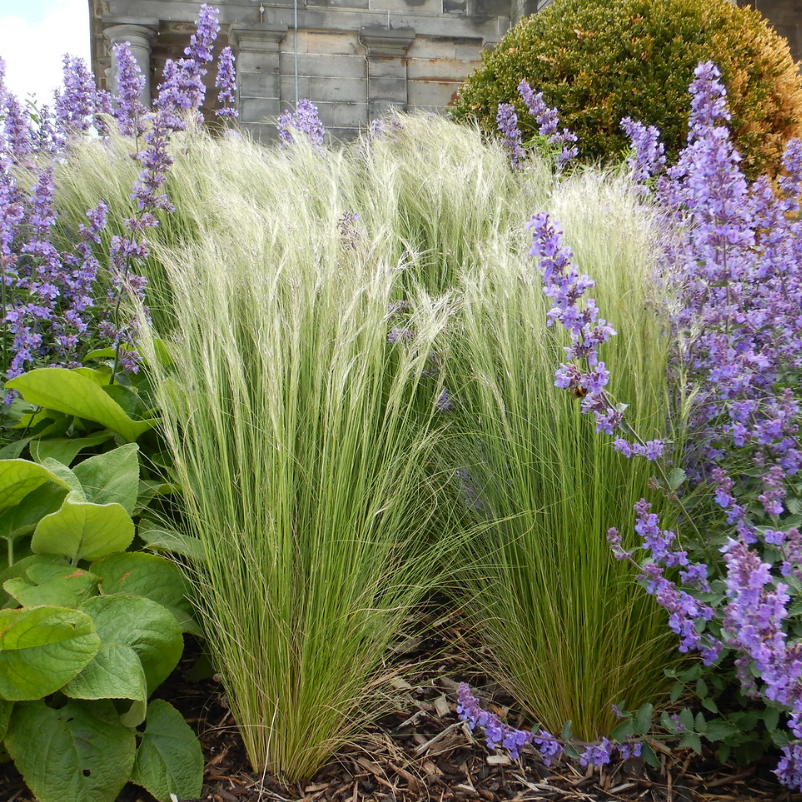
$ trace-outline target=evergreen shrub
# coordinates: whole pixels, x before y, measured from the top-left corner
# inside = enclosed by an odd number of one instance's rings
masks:
[[[536,121],[528,115],[516,87],[525,78],[535,91],[542,91],[547,104],[559,108],[562,122],[579,136],[580,156],[586,160],[615,158],[629,147],[619,121],[626,116],[660,128],[669,160],[675,159],[685,141],[690,105],[687,89],[697,63],[710,60],[718,65],[729,91],[728,104],[733,116],[732,131],[748,175],[776,171],[785,141],[802,135],[802,80],[785,39],[772,30],[759,12],[721,0],[557,0],[546,9],[525,19],[510,30],[494,51],[484,55],[482,66],[464,83],[451,114],[458,120],[475,119],[486,131],[495,131],[498,103],[514,102],[524,138],[536,134]]]

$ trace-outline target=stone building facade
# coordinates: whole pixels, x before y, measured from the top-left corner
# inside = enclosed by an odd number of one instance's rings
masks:
[[[240,124],[264,141],[276,136],[273,121],[285,108],[293,108],[299,98],[310,98],[318,107],[323,124],[335,138],[348,139],[375,118],[390,109],[443,111],[467,75],[479,64],[481,50],[493,47],[513,23],[547,5],[552,0],[211,0],[220,9],[221,45],[230,44],[237,55]],[[90,0],[92,67],[102,86],[113,88],[114,70],[110,56],[112,44],[127,40],[148,81],[144,99],[149,101],[167,59],[180,57],[192,31],[200,4],[199,0]],[[789,38],[797,60],[802,53],[802,0],[750,0]]]

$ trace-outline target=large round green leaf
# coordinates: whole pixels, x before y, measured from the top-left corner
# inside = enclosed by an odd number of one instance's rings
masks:
[[[144,703],[147,698],[146,678],[139,656],[132,647],[118,643],[104,643],[97,655],[81,672],[61,689],[63,693],[72,698],[85,699],[129,699]]]
[[[81,559],[94,560],[127,549],[134,537],[134,524],[127,512],[119,503],[95,504],[81,500],[75,492],[69,494],[58,511],[42,518],[34,531],[31,547],[35,553],[49,553],[66,555],[74,562]]]
[[[183,640],[181,628],[173,615],[163,606],[149,599],[137,596],[113,595],[95,597],[84,603],[80,609],[88,614],[94,622],[98,634],[104,644],[117,644],[131,647],[141,661],[147,681],[148,695],[170,674],[177,664],[183,651]]]
[[[134,512],[139,486],[139,468],[138,455],[139,449],[136,444],[127,444],[102,454],[88,458],[75,466],[73,471],[80,481],[87,500],[99,504],[120,503],[130,515]]]
[[[95,382],[77,372],[61,368],[42,368],[30,371],[6,383],[6,389],[15,389],[30,403],[84,419],[94,421],[118,433],[129,442],[133,442],[143,433],[155,426],[156,420],[135,421]]]
[[[61,607],[76,608],[92,596],[97,595],[98,577],[82,569],[68,566],[33,563],[26,572],[27,579],[23,577],[11,578],[3,584],[3,589],[17,600],[24,607],[41,606],[45,605]]]
[[[36,463],[21,459],[0,460],[0,514],[15,506],[32,491],[47,482],[52,482],[67,487],[66,483],[62,479],[46,468]]]
[[[0,697],[14,701],[39,699],[54,692],[79,673],[93,658],[100,648],[101,642],[90,616],[81,611],[57,607],[35,607],[30,609],[0,610]]]
[[[193,618],[194,607],[187,597],[190,588],[179,568],[172,562],[161,556],[140,552],[123,552],[108,556],[92,564],[90,570],[100,578],[100,588],[103,595],[122,594],[143,596],[159,603],[171,611],[179,622],[183,631],[199,633],[198,627]]]
[[[165,700],[155,700],[149,707],[145,733],[137,753],[131,779],[162,802],[169,802],[171,793],[180,799],[199,797],[202,789],[203,771],[203,755],[198,740],[179,712]]]
[[[6,739],[7,748],[28,786],[40,802],[113,802],[129,779],[135,758],[136,738],[134,731],[121,725],[114,704],[109,701],[72,701],[56,710],[38,701],[15,705]]]

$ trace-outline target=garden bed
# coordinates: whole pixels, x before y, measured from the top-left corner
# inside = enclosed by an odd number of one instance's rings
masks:
[[[638,758],[606,767],[582,767],[565,760],[550,768],[525,751],[519,764],[501,754],[491,755],[455,714],[457,680],[465,680],[484,687],[505,704],[492,708],[516,720],[506,703],[511,701],[476,672],[475,662],[466,657],[478,644],[466,648],[466,631],[453,620],[445,626],[446,644],[439,638],[418,639],[396,667],[393,679],[392,711],[368,730],[358,745],[340,752],[309,781],[287,786],[273,777],[255,774],[250,767],[223,689],[215,676],[195,683],[186,677],[200,654],[198,643],[190,643],[181,664],[157,695],[174,703],[201,738],[205,762],[203,791],[197,802],[416,802],[422,800],[465,802],[470,800],[535,802],[802,802],[802,795],[777,784],[770,771],[775,763],[769,759],[748,768],[720,764],[712,755],[694,756],[690,749],[660,752],[661,768],[655,771]],[[11,762],[0,767],[0,798],[8,802],[34,802]],[[128,784],[117,802],[155,802],[154,798],[139,787]]]

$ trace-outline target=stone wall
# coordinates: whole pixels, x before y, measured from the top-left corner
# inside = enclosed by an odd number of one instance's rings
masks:
[[[547,6],[550,0],[263,0],[215,0],[220,10],[221,44],[231,44],[237,56],[240,123],[263,141],[276,137],[274,120],[283,109],[293,108],[299,98],[309,98],[318,106],[324,126],[337,139],[349,139],[388,109],[441,111],[452,99],[462,81],[479,63],[481,51],[494,46],[514,22]],[[149,79],[143,100],[150,102],[166,59],[180,57],[192,31],[200,3],[196,0],[90,0],[92,34],[92,68],[103,86],[113,86],[114,70],[110,56],[112,43],[130,41],[133,52]],[[748,4],[759,9],[790,42],[795,59],[802,55],[802,0],[749,0]],[[203,111],[213,117],[212,106]]]
[[[510,25],[510,0],[324,0],[264,2],[249,0],[229,2],[219,1],[222,43],[231,43],[237,56],[240,122],[263,141],[275,137],[274,119],[282,110],[294,107],[298,98],[309,98],[318,106],[324,126],[335,138],[348,139],[389,109],[442,111],[467,75],[479,64],[481,50],[496,45]],[[166,58],[178,58],[189,37],[199,4],[193,0],[92,0],[92,67],[104,86],[112,86],[114,71],[109,54],[113,42],[130,41],[141,67],[147,64],[149,83],[146,100],[151,100]]]

